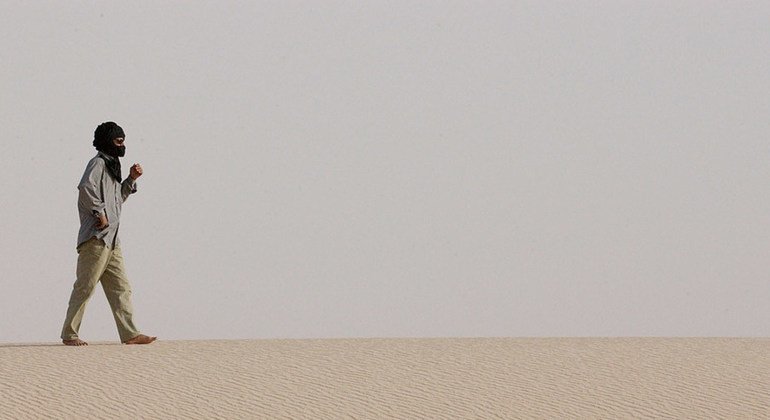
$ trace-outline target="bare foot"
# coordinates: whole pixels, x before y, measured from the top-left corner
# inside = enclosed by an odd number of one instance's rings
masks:
[[[129,340],[124,342],[124,344],[149,344],[153,342],[158,338],[156,337],[151,337],[141,334]]]
[[[62,340],[63,344],[70,346],[87,346],[88,344],[87,342],[83,341],[78,338],[71,340]]]

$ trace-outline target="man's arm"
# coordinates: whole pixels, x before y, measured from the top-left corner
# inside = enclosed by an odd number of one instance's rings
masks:
[[[142,170],[141,166],[136,162],[130,169],[129,175],[123,182],[121,186],[121,190],[123,201],[125,202],[129,196],[137,191],[136,182],[137,178],[142,175]]]
[[[137,192],[137,187],[136,180],[130,176],[122,182],[121,187],[121,194],[124,203],[130,195]]]
[[[79,192],[79,205],[91,211],[95,218],[99,219],[97,228],[102,229],[108,225],[104,211],[106,206],[102,198],[101,187],[101,182],[104,172],[104,162],[100,159],[93,159],[87,166],[83,176],[78,186]]]

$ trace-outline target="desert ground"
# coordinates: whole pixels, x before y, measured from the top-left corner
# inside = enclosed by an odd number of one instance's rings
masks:
[[[162,341],[150,345],[132,346],[92,341],[88,347],[70,347],[55,343],[0,343],[0,418],[17,419],[119,418],[338,419],[553,419],[688,418],[759,419],[770,418],[770,338],[421,338],[234,340]]]

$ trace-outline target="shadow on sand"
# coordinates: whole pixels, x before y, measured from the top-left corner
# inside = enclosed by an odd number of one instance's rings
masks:
[[[66,348],[73,347],[77,347],[79,346],[67,346],[60,342],[58,343],[0,343],[0,349],[7,348],[34,347],[61,347]],[[112,346],[123,345],[122,343],[116,342],[89,342],[87,346],[81,346],[79,347],[101,346]]]

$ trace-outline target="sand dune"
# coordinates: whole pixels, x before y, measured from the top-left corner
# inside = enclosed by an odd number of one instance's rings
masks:
[[[0,344],[0,418],[199,418],[372,419],[387,418],[482,419],[507,418],[698,418],[753,419],[770,418],[770,339],[710,338],[451,338],[443,339],[341,339],[217,341],[161,341],[149,346],[129,346],[98,342],[82,349],[57,345]]]

